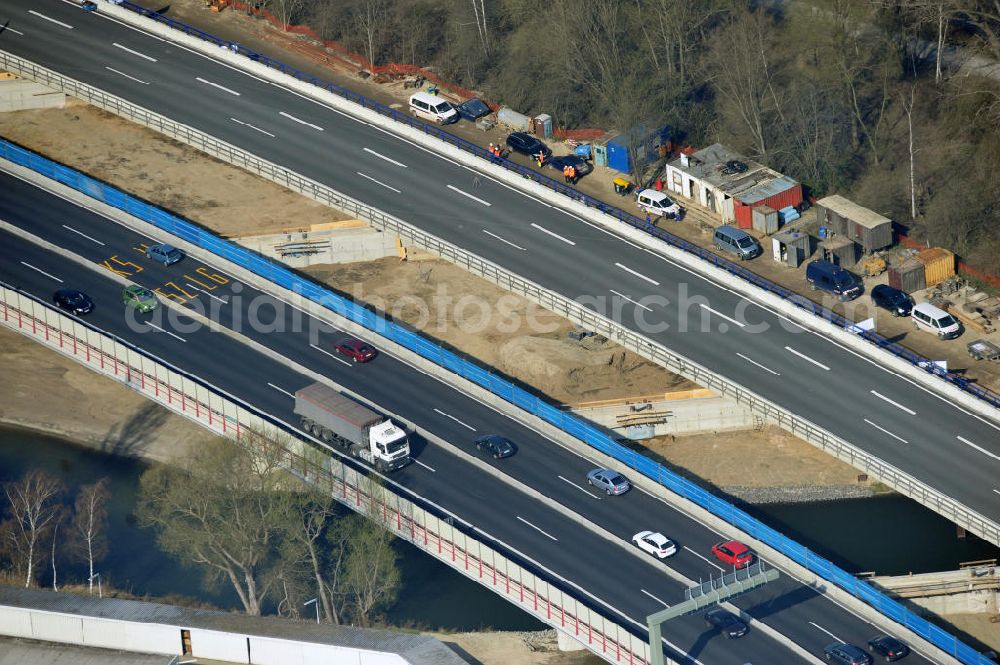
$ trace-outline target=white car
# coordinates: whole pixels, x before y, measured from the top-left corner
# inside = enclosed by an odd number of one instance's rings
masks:
[[[643,189],[636,196],[636,202],[639,208],[647,212],[652,215],[665,216],[671,218],[677,218],[681,213],[681,208],[676,202],[663,192],[652,189]]]
[[[662,559],[670,556],[676,554],[677,550],[675,543],[661,533],[649,531],[643,531],[633,536],[632,541],[641,549]]]

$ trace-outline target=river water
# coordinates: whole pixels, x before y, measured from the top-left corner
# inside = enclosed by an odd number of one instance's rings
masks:
[[[904,574],[957,568],[960,562],[1000,557],[1000,550],[972,536],[958,540],[954,525],[904,497],[893,497],[800,504],[774,504],[755,509],[755,516],[852,572],[874,571],[880,574]],[[187,568],[157,549],[153,532],[137,527],[132,513],[139,476],[146,466],[140,461],[110,456],[54,438],[19,429],[0,427],[0,483],[19,477],[29,469],[43,469],[65,481],[73,497],[77,488],[107,475],[113,496],[109,506],[109,553],[97,567],[103,579],[138,596],[186,596],[226,608],[237,608],[239,599],[225,585],[206,590],[198,570]],[[404,585],[398,601],[386,618],[394,625],[461,630],[488,628],[508,630],[538,630],[544,626],[491,592],[403,542],[400,547]],[[60,564],[61,580],[85,578],[82,565]]]

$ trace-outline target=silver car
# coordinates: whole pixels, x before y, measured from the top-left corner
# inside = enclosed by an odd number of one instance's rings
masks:
[[[587,474],[588,484],[604,491],[609,495],[619,495],[628,491],[631,486],[627,479],[621,474],[611,469],[598,468],[591,471]]]

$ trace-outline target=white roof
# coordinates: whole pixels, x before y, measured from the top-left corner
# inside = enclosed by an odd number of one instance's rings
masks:
[[[872,229],[885,224],[891,223],[891,220],[869,209],[859,205],[839,195],[831,195],[817,201],[817,205],[827,208],[840,216],[850,220],[868,229]]]

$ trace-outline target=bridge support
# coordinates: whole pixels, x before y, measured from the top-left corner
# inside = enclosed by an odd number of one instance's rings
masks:
[[[586,648],[583,644],[563,631],[556,630],[557,636],[557,643],[559,651],[564,652],[582,651]]]

